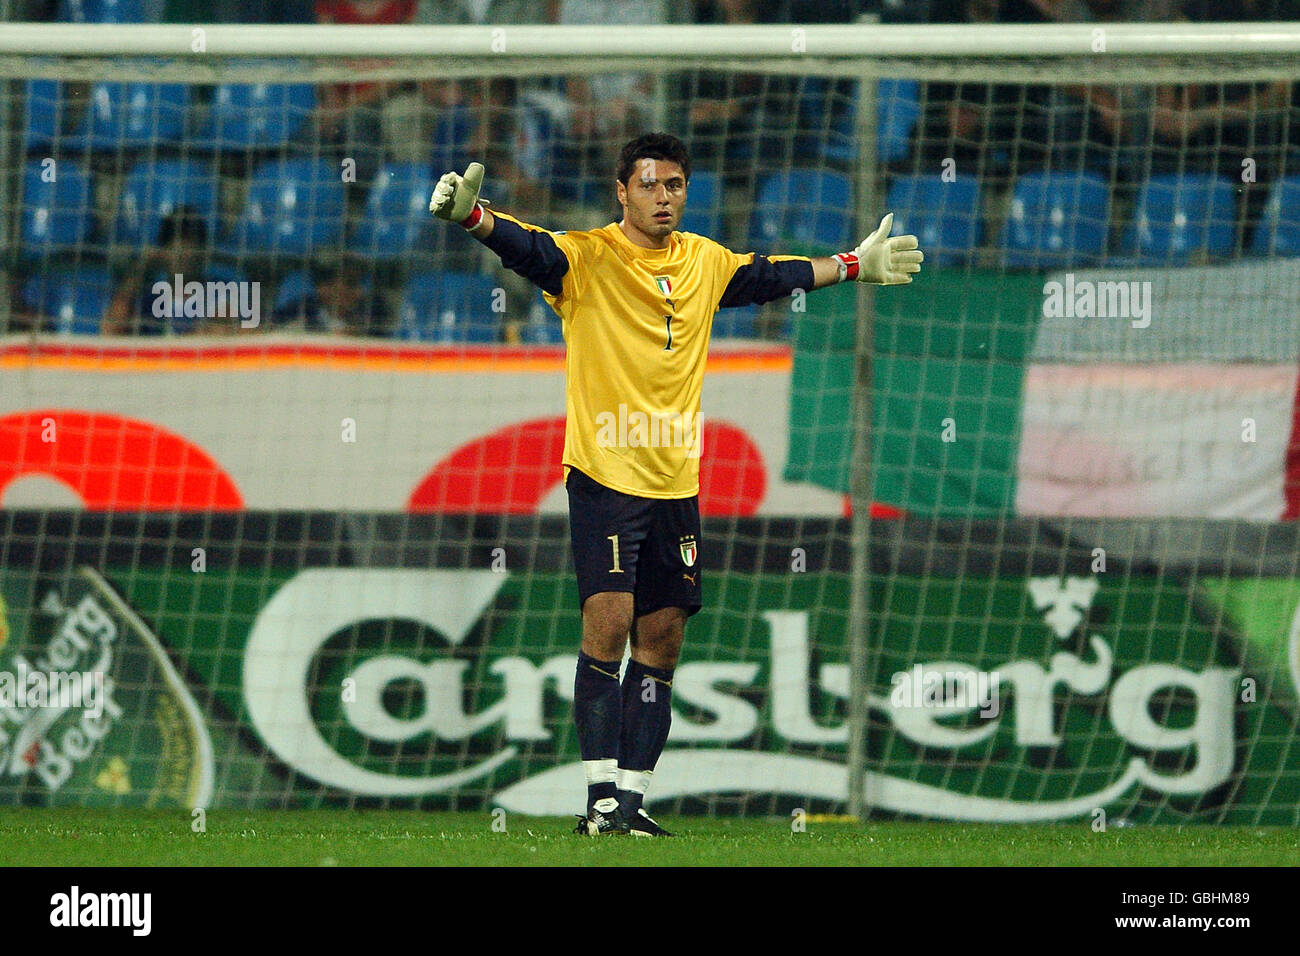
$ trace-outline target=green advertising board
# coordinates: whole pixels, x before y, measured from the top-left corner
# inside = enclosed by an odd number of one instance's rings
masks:
[[[63,586],[38,594],[36,575],[5,571],[0,581],[0,612],[9,621],[22,620],[24,627],[0,627],[0,799],[24,803],[96,806],[182,807],[207,806],[212,799],[214,776],[213,741],[195,699],[159,642],[105,579],[88,566],[68,576]],[[12,615],[9,609],[27,604],[32,613]]]
[[[12,670],[16,656],[48,664],[70,621],[90,620],[106,660],[118,722],[81,748],[60,781],[15,757],[67,745],[69,714],[36,735],[32,716],[4,712],[6,774],[0,778],[0,802],[213,806],[492,808],[539,814],[567,813],[581,799],[582,775],[571,720],[572,679],[580,625],[561,521],[534,522],[525,548],[516,527],[476,525],[458,567],[437,558],[451,528],[409,516],[400,533],[432,545],[397,562],[356,566],[350,547],[315,539],[329,523],[301,523],[305,542],[227,548],[229,528],[125,530],[113,522],[113,541],[72,551],[109,557],[99,566],[44,554],[41,570],[0,567],[8,633],[0,668]],[[1290,582],[1268,598],[1285,609],[1250,615],[1260,579],[1188,576],[1117,564],[1096,574],[1065,545],[1045,545],[1032,521],[1002,524],[997,549],[976,542],[968,527],[900,521],[875,558],[871,602],[867,794],[875,815],[965,820],[1039,821],[1087,818],[1098,809],[1134,823],[1300,823],[1296,696],[1286,654],[1299,594]],[[705,610],[693,618],[674,684],[674,727],[648,797],[651,804],[689,813],[788,813],[791,807],[842,811],[847,794],[848,576],[841,571],[846,525],[832,520],[805,541],[811,560],[790,562],[787,529],[759,520],[706,527],[705,542],[730,534],[761,547],[705,557]],[[512,542],[511,558],[493,571],[490,543]],[[172,540],[166,552],[141,554],[140,540]],[[132,780],[123,793],[105,786],[119,770]],[[191,546],[210,548],[207,564],[195,571]]]

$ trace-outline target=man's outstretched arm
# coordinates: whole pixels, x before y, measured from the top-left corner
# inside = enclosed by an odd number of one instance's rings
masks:
[[[845,281],[855,281],[886,285],[910,283],[914,274],[919,273],[924,258],[915,235],[889,237],[893,216],[885,216],[878,228],[853,251],[829,257],[772,259],[754,254],[753,260],[736,271],[723,294],[720,307],[762,304],[794,293],[799,290],[810,291]]]
[[[563,278],[569,268],[569,260],[548,233],[538,230],[526,229],[508,218],[496,218],[479,198],[485,168],[480,163],[471,163],[463,176],[450,171],[440,179],[433,193],[429,208],[435,217],[458,224],[498,255],[503,265],[554,295],[561,294]]]

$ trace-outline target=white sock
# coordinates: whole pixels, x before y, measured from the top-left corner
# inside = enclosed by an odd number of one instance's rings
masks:
[[[587,786],[596,784],[614,782],[618,779],[617,758],[602,758],[600,759],[582,761]]]
[[[647,792],[653,770],[639,771],[634,771],[618,768],[617,773],[617,788],[643,795]]]

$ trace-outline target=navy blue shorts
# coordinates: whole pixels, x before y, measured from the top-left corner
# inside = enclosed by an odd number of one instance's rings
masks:
[[[581,607],[592,594],[609,591],[633,593],[635,617],[667,607],[682,607],[690,616],[702,608],[699,550],[701,537],[698,496],[684,499],[657,499],[632,496],[605,487],[578,470],[571,468],[566,483],[569,501],[571,539]]]

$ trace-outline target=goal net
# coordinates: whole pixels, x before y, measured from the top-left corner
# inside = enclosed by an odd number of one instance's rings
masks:
[[[688,557],[703,571],[705,609],[691,621],[674,685],[674,726],[646,802],[664,814],[861,814],[957,820],[1297,824],[1300,657],[1298,366],[1300,335],[1300,27],[1252,26],[663,28],[664,47],[647,57],[642,38],[602,28],[24,27],[0,31],[0,216],[6,240],[0,299],[0,803],[39,806],[400,807],[559,815],[580,806],[582,776],[570,712],[580,626],[562,486],[565,351],[559,321],[539,295],[465,234],[430,219],[428,197],[440,174],[481,160],[493,206],[551,230],[593,228],[619,219],[613,173],[620,145],[643,130],[672,131],[692,150],[685,229],[745,253],[822,255],[852,249],[887,213],[925,249],[924,273],[905,288],[837,287],[716,314],[699,429],[703,539]],[[614,426],[635,437],[645,423],[611,410]]]

